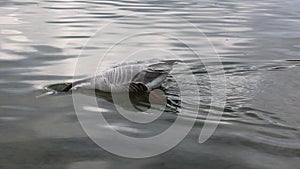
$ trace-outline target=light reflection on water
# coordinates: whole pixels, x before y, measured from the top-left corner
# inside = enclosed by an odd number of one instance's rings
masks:
[[[0,37],[1,41],[0,62],[0,97],[1,167],[6,168],[69,168],[81,168],[85,166],[96,168],[168,168],[296,168],[299,158],[299,127],[300,118],[298,114],[300,97],[299,88],[300,81],[299,77],[299,14],[300,4],[296,1],[283,2],[275,0],[271,1],[188,1],[182,2],[174,0],[160,1],[147,0],[142,2],[130,1],[42,1],[36,0],[23,2],[6,0],[0,3]],[[101,46],[90,42],[85,48],[82,56],[87,58],[105,51],[104,45],[110,45],[120,38],[123,33],[136,29],[168,31],[175,32],[194,46],[201,44],[201,52],[205,57],[210,51],[207,42],[199,42],[192,29],[186,29],[185,25],[175,20],[154,16],[158,13],[182,17],[200,28],[214,45],[223,62],[227,80],[227,102],[221,124],[211,139],[201,145],[196,142],[199,132],[209,108],[209,80],[202,62],[186,51],[184,46],[163,36],[143,36],[138,38],[138,43],[132,42],[124,43],[115,50],[110,60],[104,60],[101,67],[105,68],[123,59],[123,52],[132,47],[141,46],[161,47],[175,52],[181,56],[197,77],[202,98],[198,120],[193,130],[183,142],[169,152],[154,158],[135,161],[114,156],[99,148],[89,140],[80,127],[73,108],[71,96],[67,94],[46,97],[37,101],[34,97],[42,92],[41,88],[49,84],[67,82],[72,79],[77,57],[86,41],[101,27],[115,19],[129,15],[134,17],[127,19],[120,19],[115,23],[119,26],[102,36]],[[143,137],[160,132],[168,127],[176,116],[172,108],[152,124],[140,126],[127,122],[119,116],[111,102],[106,97],[98,98],[101,108],[114,127],[130,136]],[[176,101],[176,94],[169,83],[164,86],[169,89],[169,97]],[[141,19],[143,15],[152,16],[152,20],[145,21]],[[88,75],[83,73],[78,79]],[[219,111],[219,107],[213,107],[214,110]]]

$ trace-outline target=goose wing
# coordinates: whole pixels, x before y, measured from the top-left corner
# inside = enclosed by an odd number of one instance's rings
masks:
[[[166,60],[168,61],[164,61],[157,63],[149,65],[145,70],[143,70],[135,75],[131,81],[129,85],[129,91],[138,92],[143,92],[150,91],[160,86],[166,78],[169,72],[172,70],[173,66],[173,64],[177,61],[175,60]]]

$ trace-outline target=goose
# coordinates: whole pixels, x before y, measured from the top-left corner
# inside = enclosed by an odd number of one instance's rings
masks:
[[[65,87],[59,92],[68,92],[74,90],[78,88],[87,89],[96,89],[100,91],[106,92],[117,93],[125,92],[134,93],[148,93],[157,88],[160,87],[165,80],[167,76],[173,68],[173,65],[180,60],[149,60],[145,61],[125,62],[110,67],[104,70],[95,76],[72,82],[73,83],[66,83]],[[40,96],[37,96],[38,99]]]

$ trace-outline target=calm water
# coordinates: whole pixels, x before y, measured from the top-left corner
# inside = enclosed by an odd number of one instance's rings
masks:
[[[144,1],[128,0],[121,1],[73,0],[34,0],[28,1],[6,0],[0,2],[0,36],[1,40],[0,63],[0,129],[1,137],[0,168],[54,168],[58,169],[97,168],[169,168],[195,168],[236,169],[240,168],[297,169],[300,164],[300,117],[299,112],[300,104],[300,1],[292,0],[287,2],[276,0],[254,1],[239,1],[235,0],[223,1],[202,1],[190,0],[184,1],[170,0],[160,1],[148,0]],[[192,70],[199,85],[202,100],[200,114],[193,129],[181,143],[171,150],[161,155],[150,158],[137,160],[119,157],[106,152],[91,141],[79,125],[70,94],[49,96],[36,100],[35,96],[41,94],[45,85],[70,81],[73,77],[78,54],[89,64],[74,78],[78,79],[90,75],[92,71],[89,67],[97,66],[98,62],[87,62],[92,58],[101,56],[113,45],[115,46],[102,61],[100,67],[104,68],[125,59],[131,53],[131,59],[170,57],[170,51],[181,58]],[[203,144],[198,144],[198,137],[209,107],[210,83],[202,61],[188,50],[185,44],[178,42],[176,38],[184,39],[187,44],[207,59],[214,56],[213,48],[209,42],[213,44],[223,63],[227,82],[227,101],[221,123],[212,137]],[[176,116],[174,109],[165,112],[165,117],[157,119],[153,126],[136,126],[119,116],[113,104],[106,97],[99,97],[98,102],[101,109],[108,113],[107,117],[118,130],[132,136],[140,136],[160,132],[169,127]],[[169,82],[164,86],[170,89],[168,94],[171,99],[175,97]],[[197,27],[206,35],[207,39],[198,31],[191,24]],[[163,49],[159,50],[143,50],[133,54],[139,49]],[[132,38],[124,39],[126,34],[133,35]],[[113,25],[102,28],[113,20]],[[166,36],[167,34],[177,35],[175,37]],[[89,37],[93,38],[87,43]]]

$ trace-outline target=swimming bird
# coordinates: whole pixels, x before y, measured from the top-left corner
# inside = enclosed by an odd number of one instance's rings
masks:
[[[50,85],[53,86],[64,86],[58,90],[52,91],[36,97],[38,98],[42,96],[51,94],[59,92],[66,92],[74,90],[78,88],[87,89],[96,89],[104,92],[119,93],[123,92],[138,93],[148,93],[156,88],[160,87],[173,67],[174,64],[178,62],[178,60],[148,60],[144,61],[126,62],[112,66],[104,70],[95,76],[91,77],[85,79],[72,82],[73,83],[58,84]]]
[[[62,91],[65,92],[78,88],[91,89],[95,89],[106,92],[118,93],[119,92],[125,92],[138,93],[149,92],[158,87],[162,84],[173,67],[174,63],[178,62],[178,60],[149,60],[145,61],[127,62],[115,65],[106,69],[95,76],[81,80],[73,82],[67,85]]]

